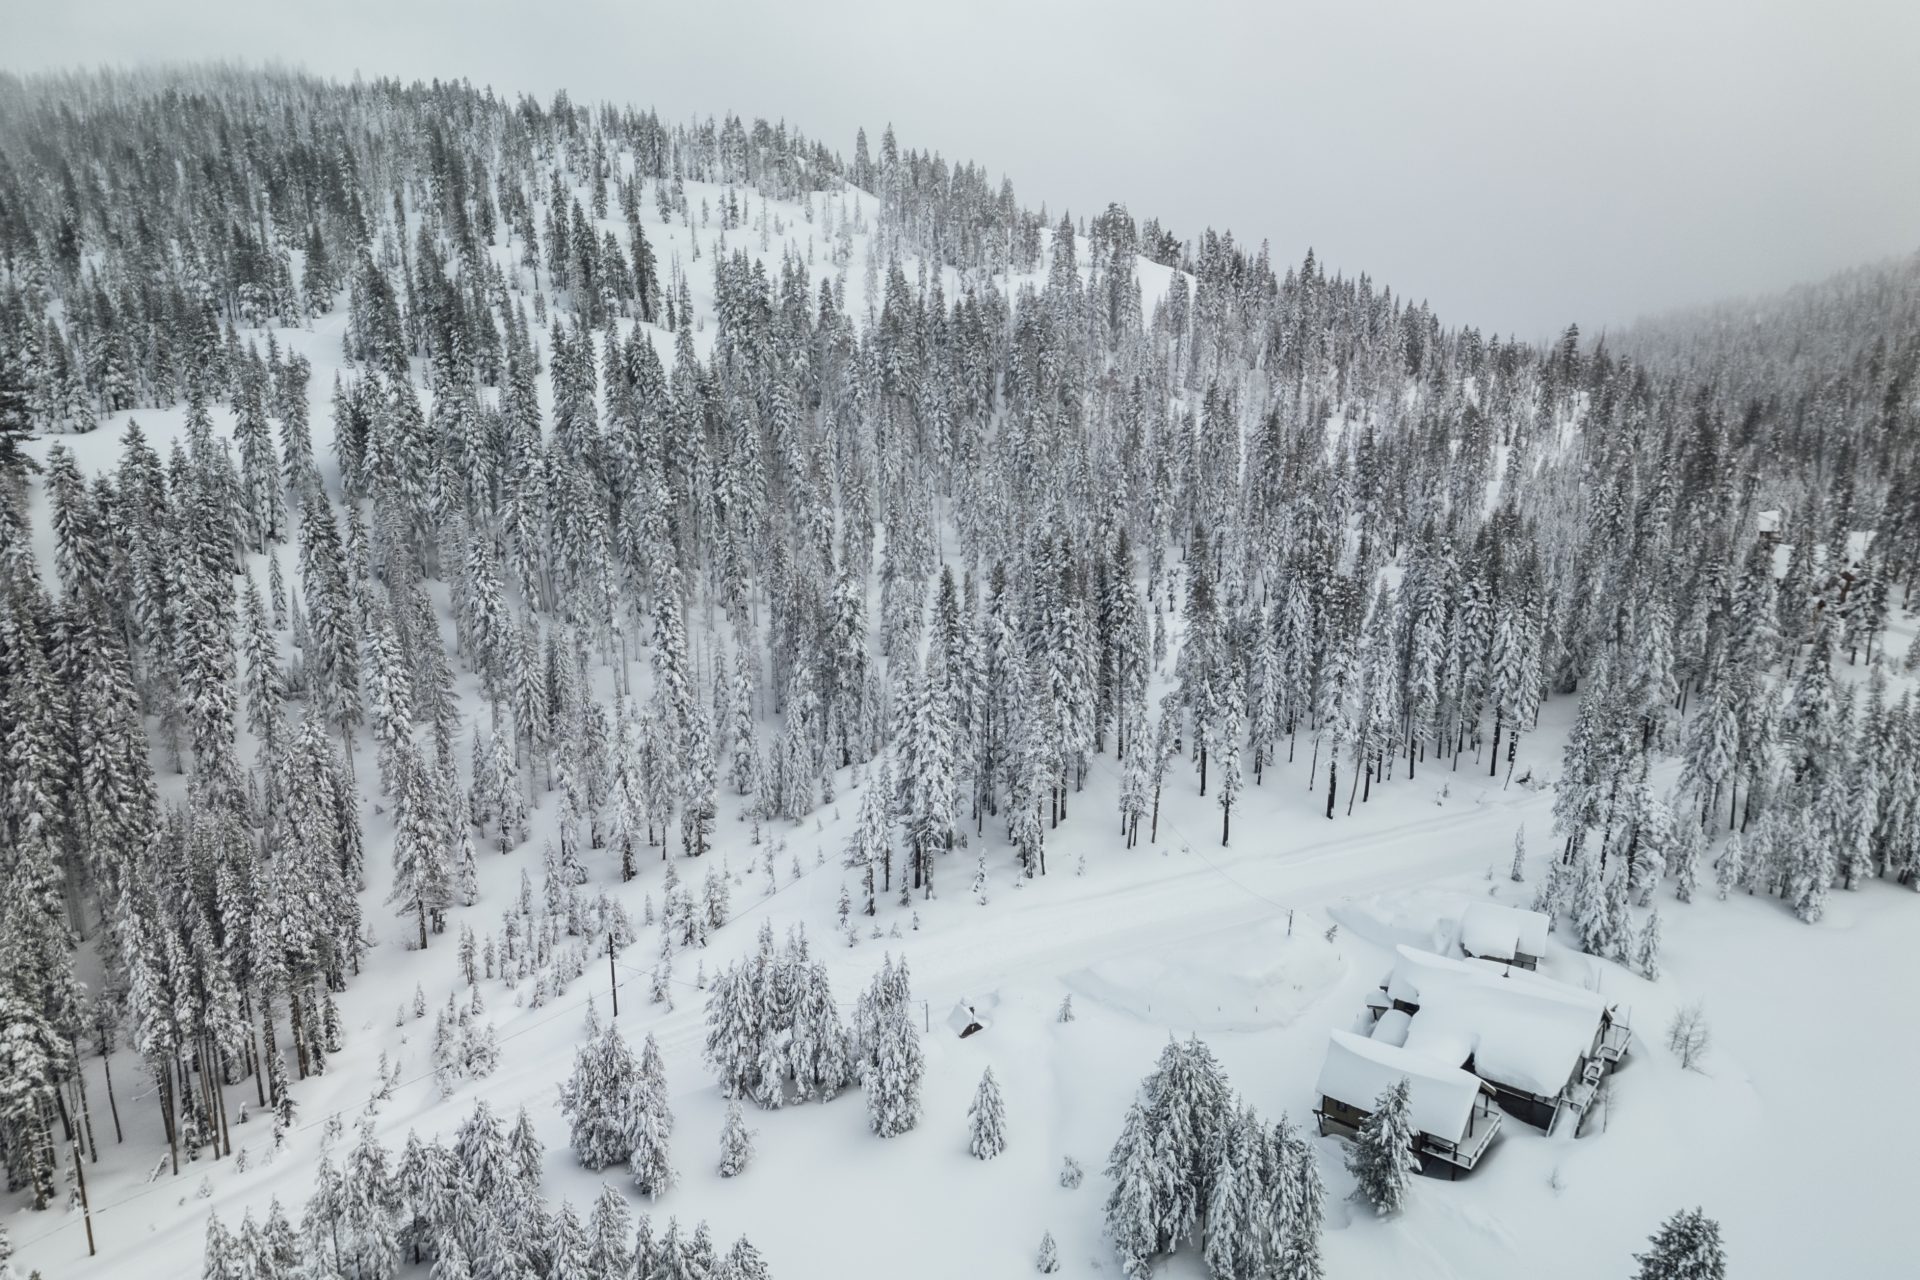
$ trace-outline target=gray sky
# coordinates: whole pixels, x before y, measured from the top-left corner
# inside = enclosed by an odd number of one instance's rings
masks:
[[[1266,3],[1051,0],[757,0],[744,4],[632,0],[538,5],[487,0],[331,0],[293,7],[262,0],[0,0],[0,64],[14,69],[204,57],[280,59],[321,73],[461,77],[502,90],[636,101],[676,119],[727,110],[786,119],[846,152],[860,123],[874,136],[891,119],[902,141],[1010,175],[1022,200],[1090,214],[1116,198],[1189,238],[1209,224],[1293,262],[1312,244],[1326,262],[1434,303],[1444,321],[1543,338],[1576,319],[1587,332],[1650,312],[1775,288],[1920,246],[1920,0],[1270,0]]]

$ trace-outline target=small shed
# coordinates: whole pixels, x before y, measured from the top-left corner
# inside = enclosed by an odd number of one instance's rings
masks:
[[[955,1004],[947,1019],[948,1027],[960,1038],[967,1038],[986,1029],[990,1022],[986,1012],[976,1008],[975,1004],[963,998]]]

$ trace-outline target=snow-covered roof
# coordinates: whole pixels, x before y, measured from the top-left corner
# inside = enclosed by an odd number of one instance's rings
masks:
[[[1416,1130],[1448,1142],[1458,1142],[1464,1133],[1481,1084],[1474,1076],[1455,1067],[1441,1065],[1425,1055],[1335,1029],[1332,1033],[1316,1090],[1322,1095],[1370,1112],[1378,1098],[1404,1078],[1409,1081],[1410,1120]]]
[[[1549,923],[1547,916],[1540,912],[1476,900],[1467,907],[1460,920],[1459,940],[1462,948],[1474,956],[1507,959],[1522,954],[1538,957],[1544,954]]]
[[[1389,1044],[1397,1047],[1404,1046],[1411,1022],[1411,1015],[1401,1010],[1389,1009],[1380,1016],[1373,1026],[1370,1037],[1374,1042]]]
[[[978,1006],[974,1002],[964,998],[956,1002],[947,1019],[947,1023],[954,1034],[964,1036],[969,1026],[978,1026],[983,1029],[991,1024],[988,1010]]]
[[[1592,1046],[1606,1003],[1599,995],[1533,972],[1484,961],[1451,959],[1402,945],[1388,986],[1395,999],[1419,1005],[1406,1034],[1405,1050],[1454,1067],[1472,1057],[1478,1076],[1543,1096],[1557,1095]]]

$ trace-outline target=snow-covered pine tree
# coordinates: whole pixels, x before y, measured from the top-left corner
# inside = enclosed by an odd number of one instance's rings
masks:
[[[1697,1209],[1676,1211],[1650,1238],[1651,1249],[1633,1256],[1640,1265],[1634,1280],[1725,1280],[1727,1266],[1718,1223]]]
[[[1648,917],[1638,936],[1636,947],[1635,966],[1642,976],[1650,981],[1657,981],[1660,975],[1660,916],[1657,907]]]
[[[990,1065],[984,1072],[969,1110],[969,1150],[976,1159],[989,1160],[1002,1153],[1006,1146],[1004,1100]]]
[[[635,1250],[632,1245],[632,1219],[624,1197],[613,1186],[603,1186],[590,1212],[586,1229],[588,1244],[584,1268],[585,1280],[625,1280],[633,1270]]]
[[[1746,845],[1740,834],[1736,832],[1728,838],[1715,864],[1717,896],[1722,900],[1726,899],[1733,889],[1747,886]]]
[[[1036,1270],[1043,1274],[1053,1274],[1059,1271],[1060,1265],[1057,1246],[1050,1231],[1044,1231],[1036,1257]]]
[[[410,747],[401,748],[399,768],[398,820],[394,848],[394,883],[388,899],[402,915],[415,917],[420,948],[427,948],[430,922],[435,924],[452,902],[452,878],[447,856],[448,837],[436,779]]]
[[[1383,1215],[1397,1212],[1403,1203],[1419,1165],[1410,1118],[1410,1083],[1404,1078],[1381,1095],[1360,1128],[1348,1156],[1348,1166],[1365,1198]]]
[[[1283,1117],[1275,1128],[1269,1144],[1270,1170],[1267,1180],[1268,1210],[1264,1221],[1269,1234],[1266,1257],[1276,1280],[1323,1280],[1325,1273],[1320,1244],[1325,1212],[1325,1192],[1316,1157],[1308,1140]]]
[[[719,1175],[724,1178],[731,1178],[743,1172],[754,1154],[753,1131],[746,1125],[742,1108],[737,1100],[730,1100],[727,1106],[720,1142]]]
[[[1161,1249],[1157,1221],[1158,1182],[1165,1171],[1156,1166],[1156,1156],[1147,1127],[1146,1110],[1138,1098],[1129,1107],[1120,1134],[1110,1154],[1107,1175],[1114,1182],[1105,1206],[1105,1229],[1120,1256],[1122,1271],[1131,1280],[1144,1280],[1151,1275],[1151,1258]]]
[[[895,968],[889,966],[877,974],[868,997],[875,1021],[863,1040],[864,1061],[861,1076],[870,1127],[877,1136],[890,1137],[912,1130],[920,1115],[920,1092],[925,1071],[924,1054],[911,1014],[905,959]]]
[[[639,1064],[615,1025],[610,1024],[577,1050],[573,1072],[560,1088],[559,1105],[570,1124],[570,1142],[581,1165],[595,1172],[627,1160],[635,1150],[644,1088]]]

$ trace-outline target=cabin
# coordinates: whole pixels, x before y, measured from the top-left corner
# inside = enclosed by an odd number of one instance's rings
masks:
[[[1374,1036],[1431,1062],[1464,1070],[1484,1082],[1503,1111],[1549,1132],[1575,1133],[1602,1082],[1631,1048],[1631,1031],[1620,1009],[1597,994],[1507,962],[1476,958],[1458,960],[1402,945],[1375,1008]]]
[[[1531,971],[1536,969],[1545,952],[1550,923],[1547,916],[1540,912],[1486,902],[1474,902],[1467,907],[1459,923],[1458,945],[1467,957],[1507,964]]]
[[[1490,1104],[1491,1090],[1471,1074],[1380,1039],[1334,1030],[1316,1087],[1322,1101],[1315,1111],[1321,1135],[1356,1136],[1378,1098],[1404,1078],[1409,1082],[1410,1121],[1423,1171],[1434,1166],[1445,1167],[1450,1179],[1473,1169],[1490,1146],[1501,1125],[1501,1116]]]

